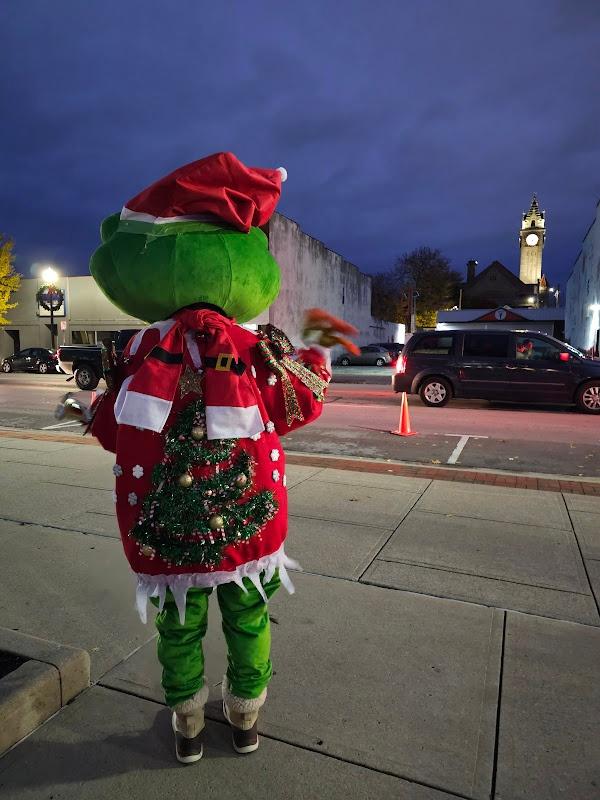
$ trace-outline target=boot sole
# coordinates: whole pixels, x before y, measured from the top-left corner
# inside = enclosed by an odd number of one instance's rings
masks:
[[[248,754],[256,751],[259,747],[259,740],[258,735],[256,743],[249,745],[245,747],[237,747],[232,734],[232,746],[236,753],[241,754]],[[223,714],[227,722],[233,727],[228,715],[225,703],[223,700]]]
[[[195,763],[201,759],[203,755],[203,744],[201,747],[200,753],[195,755],[187,756],[180,756],[177,750],[177,744],[175,748],[176,759],[183,764],[190,764]],[[177,729],[176,724],[176,716],[173,712],[172,719],[172,729],[175,734],[180,733]]]

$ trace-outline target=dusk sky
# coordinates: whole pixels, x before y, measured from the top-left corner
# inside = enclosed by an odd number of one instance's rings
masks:
[[[534,190],[547,214],[548,232],[543,267],[551,282],[564,285],[600,197],[600,2],[596,0],[548,0],[541,2],[466,0],[380,0],[340,2],[151,2],[5,0],[0,10],[2,123],[0,127],[0,230],[15,238],[19,269],[27,278],[35,274],[36,265],[51,263],[65,274],[86,274],[89,257],[98,243],[99,222],[150,183],[180,165],[219,150],[230,150],[250,166],[285,166],[290,174],[278,209],[368,273],[390,268],[398,255],[421,245],[440,248],[462,272],[468,258],[477,258],[481,268],[496,258],[518,272],[518,227]]]

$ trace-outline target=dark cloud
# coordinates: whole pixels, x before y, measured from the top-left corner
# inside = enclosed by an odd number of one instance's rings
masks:
[[[33,0],[0,8],[3,125],[0,129],[0,228],[16,237],[20,268],[27,274],[35,261],[53,261],[66,271],[82,273],[97,242],[99,221],[154,179],[181,164],[217,150],[231,149],[250,165],[286,165],[290,176],[279,207],[306,230],[369,272],[390,266],[397,255],[422,244],[441,248],[460,267],[473,256],[483,264],[498,258],[514,269],[518,262],[516,228],[534,190],[548,212],[548,238],[544,264],[553,281],[564,281],[592,217],[599,192],[599,104],[596,83],[600,7],[595,0],[549,0],[541,9],[512,0],[486,5],[476,0],[422,0],[417,4],[355,0],[341,5],[330,0],[283,5],[272,0],[203,5],[191,0],[152,8],[143,0],[91,2]]]

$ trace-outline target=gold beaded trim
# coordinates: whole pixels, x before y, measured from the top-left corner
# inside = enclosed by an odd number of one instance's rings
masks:
[[[278,359],[271,348],[272,344],[269,340],[263,339],[258,342],[258,348],[268,367],[280,375],[286,413],[286,421],[289,428],[294,420],[304,421],[304,416],[299,404],[298,398],[288,373],[292,373],[306,386],[311,390],[319,402],[324,402],[324,392],[329,382],[319,378],[316,374],[300,363],[291,359],[288,355],[283,355]]]

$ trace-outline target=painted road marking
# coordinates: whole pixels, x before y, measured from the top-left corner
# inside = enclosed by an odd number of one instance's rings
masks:
[[[82,425],[77,419],[72,421],[64,422],[43,427],[42,430],[49,430],[67,427],[69,426]]]
[[[452,452],[446,463],[449,464],[456,464],[461,454],[470,438],[477,439],[487,439],[487,436],[466,435],[454,434],[443,434],[446,436],[460,436],[459,440],[456,446]]]

